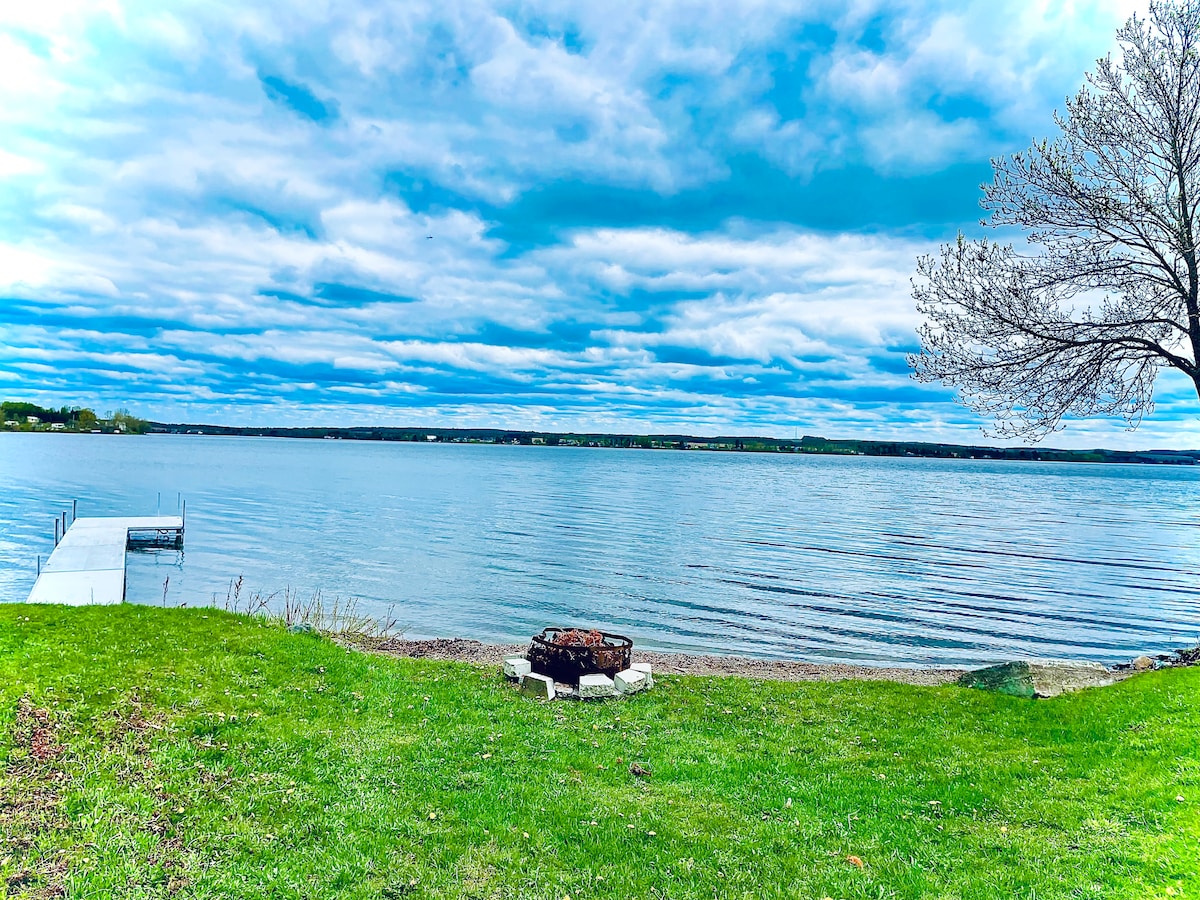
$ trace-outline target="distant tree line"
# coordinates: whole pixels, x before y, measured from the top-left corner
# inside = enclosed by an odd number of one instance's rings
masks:
[[[4,430],[100,431],[108,433],[243,436],[429,443],[461,443],[564,447],[807,454],[1100,463],[1200,464],[1200,450],[1163,450],[1129,451],[1101,449],[1071,450],[1047,448],[978,446],[941,443],[836,439],[807,435],[794,439],[753,436],[700,436],[681,434],[635,434],[551,432],[487,428],[349,427],[264,427],[161,423],[135,417],[126,409],[111,410],[102,418],[89,408],[74,406],[49,408],[26,402],[8,401],[0,404]]]
[[[131,414],[125,409],[107,412],[104,418],[99,417],[93,409],[78,406],[44,407],[29,402],[7,401],[0,404],[0,421],[6,430],[59,430],[88,432],[95,431],[139,434],[148,432],[150,423]]]
[[[829,439],[817,436],[788,439],[753,436],[698,436],[679,434],[653,434],[649,435],[545,432],[496,429],[472,429],[369,427],[258,427],[154,423],[148,426],[156,433],[433,443],[458,443],[701,451],[779,453],[1072,462],[1146,463],[1190,465],[1200,463],[1200,451],[1151,450],[1147,451],[1091,450],[1067,450],[1047,448],[974,446],[940,443]]]

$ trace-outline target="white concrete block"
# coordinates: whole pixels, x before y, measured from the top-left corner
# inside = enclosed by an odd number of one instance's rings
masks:
[[[651,688],[654,684],[651,665],[651,663],[633,663],[630,668],[636,671],[642,672],[646,677],[646,688]]]
[[[603,698],[615,696],[616,692],[614,680],[603,674],[588,674],[580,677],[578,694],[581,699]]]
[[[649,687],[648,676],[644,673],[631,668],[618,673],[615,677],[614,682],[617,691],[622,694],[636,693]]]
[[[531,664],[525,657],[509,657],[504,659],[503,668],[504,675],[509,678],[518,679],[531,671]]]
[[[520,677],[520,691],[526,696],[544,700],[554,700],[556,695],[554,681],[550,678],[540,674],[530,672]]]

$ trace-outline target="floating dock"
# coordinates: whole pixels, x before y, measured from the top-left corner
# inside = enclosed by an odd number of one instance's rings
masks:
[[[155,516],[151,517],[83,517],[76,519],[67,527],[46,564],[42,566],[27,602],[77,605],[121,603],[125,598],[126,550],[140,548],[182,548],[185,518],[178,516]]]

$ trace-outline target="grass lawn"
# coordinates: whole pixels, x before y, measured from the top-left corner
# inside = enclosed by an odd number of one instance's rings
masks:
[[[542,704],[519,697],[497,672],[457,664],[389,659],[348,652],[324,639],[216,611],[0,605],[0,878],[17,897],[394,898],[987,898],[1103,898],[1200,897],[1200,669],[1166,671],[1051,701],[1031,701],[950,687],[922,688],[880,683],[775,683],[663,676],[653,691],[618,703]],[[652,771],[648,779],[630,774],[633,761]]]

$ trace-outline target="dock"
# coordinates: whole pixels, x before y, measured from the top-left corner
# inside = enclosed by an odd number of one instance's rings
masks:
[[[46,564],[42,566],[27,602],[77,605],[122,603],[125,597],[126,550],[142,548],[182,548],[185,518],[179,516],[155,516],[151,517],[80,517],[68,525]]]

